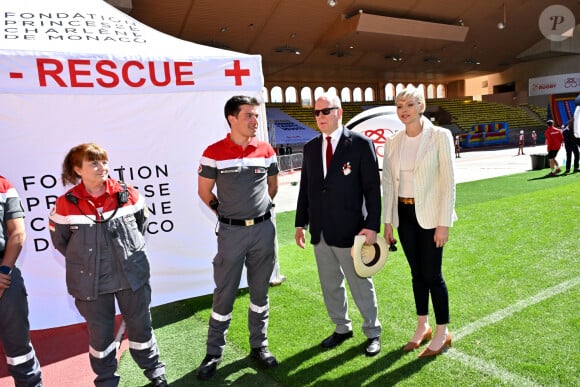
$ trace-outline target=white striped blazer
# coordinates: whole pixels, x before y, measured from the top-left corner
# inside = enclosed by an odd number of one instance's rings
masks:
[[[422,116],[423,132],[418,149],[413,178],[414,182],[415,207],[417,219],[420,226],[425,229],[432,229],[438,226],[444,226],[451,227],[457,218],[454,208],[456,194],[453,159],[454,151],[453,139],[450,130],[435,126],[426,118]],[[400,173],[401,152],[405,135],[405,130],[401,130],[387,140],[385,144],[382,178],[383,192],[383,222],[397,228],[399,223],[398,212],[398,197]]]

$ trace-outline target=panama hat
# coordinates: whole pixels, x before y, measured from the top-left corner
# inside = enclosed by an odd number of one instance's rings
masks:
[[[354,241],[354,243],[351,249],[351,255],[353,259],[356,273],[361,277],[369,277],[381,270],[387,260],[389,250],[387,245],[385,239],[378,235],[377,236],[375,244],[371,245],[365,245],[364,243],[366,239],[365,235],[356,235]]]

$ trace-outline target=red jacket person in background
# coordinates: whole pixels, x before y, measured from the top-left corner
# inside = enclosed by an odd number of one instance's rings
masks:
[[[545,136],[548,153],[548,157],[551,171],[549,176],[554,176],[561,171],[559,164],[556,159],[557,154],[562,145],[564,141],[562,131],[554,126],[554,121],[549,120],[545,123],[547,124],[547,128],[545,132]]]

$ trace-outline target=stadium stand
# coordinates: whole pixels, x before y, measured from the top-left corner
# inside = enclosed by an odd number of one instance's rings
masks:
[[[507,122],[510,129],[537,129],[544,126],[547,115],[547,109],[528,104],[516,107],[495,103],[474,100],[471,98],[440,99],[427,100],[428,115],[435,118],[435,123],[451,128],[456,126],[458,130],[464,133],[470,131],[473,125],[492,122]],[[267,107],[277,107],[289,115],[316,130],[316,122],[312,114],[312,108],[295,103],[268,103]],[[381,102],[363,102],[343,103],[343,122],[346,122],[369,106],[392,105],[393,101]]]

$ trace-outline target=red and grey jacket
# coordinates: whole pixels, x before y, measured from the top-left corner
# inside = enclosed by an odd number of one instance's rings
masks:
[[[50,214],[49,221],[50,234],[54,247],[64,255],[66,264],[66,280],[68,292],[78,300],[95,300],[98,296],[100,272],[99,265],[102,251],[108,251],[121,268],[132,289],[136,290],[148,282],[150,275],[150,268],[145,245],[144,235],[147,224],[148,212],[144,198],[132,187],[122,185],[114,179],[108,179],[106,183],[106,196],[101,214],[91,201],[82,183],[78,184],[66,193],[58,198]],[[126,200],[119,200],[119,194],[126,193]]]
[[[6,244],[8,238],[7,231],[5,228],[7,220],[18,218],[24,218],[25,215],[20,198],[17,191],[9,181],[1,175],[0,178],[0,261],[2,260]]]

